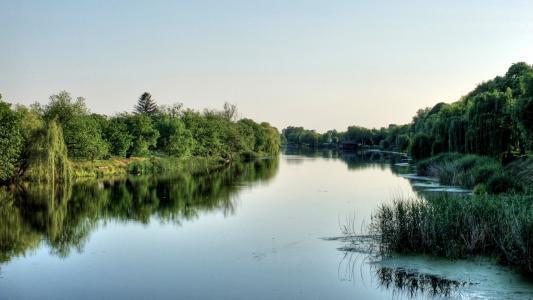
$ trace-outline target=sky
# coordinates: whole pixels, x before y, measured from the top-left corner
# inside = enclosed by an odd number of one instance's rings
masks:
[[[46,103],[49,96],[63,90],[85,98],[90,111],[109,115],[131,110],[142,93],[148,90],[159,104],[181,103],[193,109],[221,108],[224,102],[235,103],[243,117],[269,122],[280,129],[290,125],[301,126],[323,132],[329,129],[343,130],[350,125],[377,127],[408,123],[418,109],[439,103],[456,101],[481,82],[503,74],[512,63],[522,61],[533,64],[533,1],[378,1],[314,1],[251,1],[112,1],[0,1],[0,92],[8,102],[26,104],[36,102]]]

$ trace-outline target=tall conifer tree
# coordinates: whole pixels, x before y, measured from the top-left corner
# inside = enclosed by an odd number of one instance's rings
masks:
[[[151,94],[147,92],[144,92],[139,99],[137,104],[134,108],[135,113],[138,114],[144,114],[150,116],[152,116],[157,113],[158,109],[157,105],[153,99]]]

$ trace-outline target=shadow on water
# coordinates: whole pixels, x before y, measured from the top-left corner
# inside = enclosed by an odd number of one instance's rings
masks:
[[[11,258],[23,255],[27,252],[37,248],[44,242],[50,247],[52,254],[65,257],[74,249],[81,252],[91,233],[103,222],[134,222],[146,224],[153,219],[162,222],[169,222],[179,225],[186,221],[193,220],[203,213],[212,212],[221,212],[225,216],[234,214],[236,209],[235,199],[239,192],[252,185],[259,183],[266,183],[277,174],[279,160],[275,158],[244,163],[235,163],[215,172],[200,174],[183,173],[150,177],[133,177],[105,180],[94,180],[62,185],[48,185],[26,184],[8,189],[0,189],[0,263],[8,262]]]

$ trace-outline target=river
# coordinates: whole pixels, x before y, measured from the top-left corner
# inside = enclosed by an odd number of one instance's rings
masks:
[[[413,184],[413,176],[402,175],[404,164],[396,164],[384,153],[346,154],[329,151],[303,153],[287,151],[277,158],[233,165],[207,174],[184,174],[83,181],[67,186],[46,187],[30,185],[0,195],[0,299],[329,299],[500,298],[527,299],[533,297],[533,285],[512,271],[484,259],[452,261],[420,256],[399,256],[380,260],[363,251],[347,251],[347,242],[341,239],[341,226],[350,223],[363,233],[375,208],[397,196],[422,196],[417,187],[434,187],[434,183]]]

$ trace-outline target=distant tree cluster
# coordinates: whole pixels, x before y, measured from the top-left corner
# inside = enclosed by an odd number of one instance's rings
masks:
[[[144,156],[155,154],[178,157],[201,156],[211,156],[231,160],[237,159],[244,155],[273,154],[278,152],[281,144],[279,131],[267,123],[258,123],[249,119],[238,120],[236,105],[225,103],[223,110],[206,110],[202,112],[183,108],[182,104],[159,107],[149,93],[143,93],[134,108],[133,113],[122,113],[112,116],[108,116],[92,113],[87,109],[84,98],[79,97],[75,99],[65,90],[52,96],[46,105],[35,104],[29,107],[18,105],[14,107],[0,99],[0,167],[0,181],[5,181],[24,171],[25,164],[37,150],[31,146],[36,139],[46,134],[51,122],[57,123],[67,150],[69,159],[88,160],[104,159],[113,156],[119,157]],[[41,148],[53,146],[43,142]]]
[[[339,132],[335,130],[330,130],[325,133],[321,134],[313,130],[308,130],[301,127],[294,127],[290,126],[282,130],[282,140],[284,144],[288,145],[305,146],[313,148],[318,147],[327,147],[331,146],[335,147],[344,142],[348,142],[356,144],[362,147],[378,147],[387,150],[407,151],[410,142],[409,133],[409,126],[405,125],[404,126],[391,125],[387,128],[375,129],[369,129],[358,126],[349,126],[345,132]]]
[[[418,111],[409,125],[391,125],[387,128],[371,129],[355,126],[351,126],[344,132],[329,131],[323,134],[300,127],[287,127],[282,132],[283,143],[316,147],[347,142],[352,142],[362,146],[379,147],[386,150],[408,151],[416,158],[423,158],[445,152],[471,153],[496,157],[502,160],[516,154],[523,154],[533,149],[533,67],[523,62],[512,65],[504,76],[500,76],[479,85],[471,92],[458,101],[450,104],[442,103]]]

